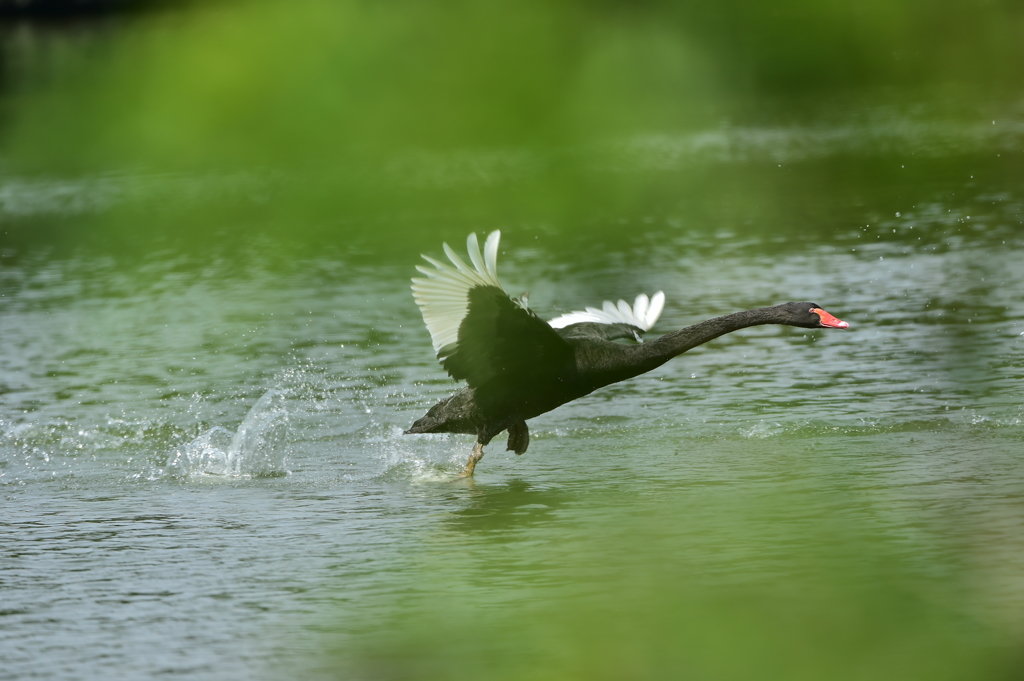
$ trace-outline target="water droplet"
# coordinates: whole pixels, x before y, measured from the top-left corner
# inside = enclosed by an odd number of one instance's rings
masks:
[[[895,215],[896,217],[900,217],[901,215],[901,213],[900,212],[896,212]]]

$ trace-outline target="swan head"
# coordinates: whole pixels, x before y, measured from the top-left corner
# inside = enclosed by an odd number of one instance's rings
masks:
[[[818,304],[810,302],[798,302],[794,303],[788,303],[781,306],[787,317],[786,324],[805,328],[830,328],[845,329],[849,328],[849,323],[841,320],[824,310]]]

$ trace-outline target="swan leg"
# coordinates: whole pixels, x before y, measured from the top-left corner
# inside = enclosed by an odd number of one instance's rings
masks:
[[[484,455],[483,447],[484,447],[483,443],[477,442],[474,447],[466,465],[459,477],[464,478],[472,477],[476,465]]]

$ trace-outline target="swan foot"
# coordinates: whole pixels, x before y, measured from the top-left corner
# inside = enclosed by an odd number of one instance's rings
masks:
[[[474,447],[472,452],[462,473],[457,478],[470,478],[473,476],[476,464],[484,457],[483,444],[477,442]]]

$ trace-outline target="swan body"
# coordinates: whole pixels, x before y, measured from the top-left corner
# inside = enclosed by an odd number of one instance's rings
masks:
[[[526,421],[605,386],[651,371],[679,354],[727,333],[754,325],[781,324],[809,328],[845,328],[849,326],[810,302],[796,302],[733,313],[672,332],[646,343],[626,344],[614,342],[623,339],[642,341],[642,335],[654,326],[666,300],[660,291],[650,297],[640,293],[632,306],[621,300],[616,304],[606,301],[600,309],[591,307],[543,321],[521,300],[513,299],[505,292],[497,278],[497,255],[500,231],[489,234],[482,254],[475,234],[470,234],[466,242],[471,265],[464,262],[446,243],[443,247],[452,265],[424,256],[433,268],[416,267],[426,278],[413,278],[413,296],[421,311],[437,356],[452,378],[466,381],[466,387],[430,408],[406,433],[460,433],[476,435],[477,441],[462,476],[471,476],[485,446],[502,431],[508,431],[507,449],[522,455],[530,443]]]

